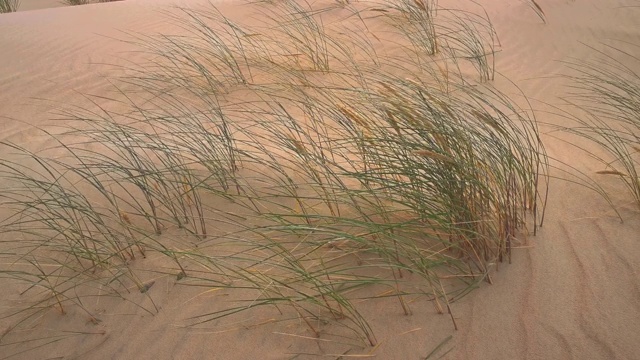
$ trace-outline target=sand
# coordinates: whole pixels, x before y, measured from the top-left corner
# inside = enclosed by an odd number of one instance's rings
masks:
[[[62,315],[53,308],[29,324],[26,330],[8,332],[0,344],[0,358],[23,359],[67,358],[90,359],[185,359],[192,358],[237,359],[339,358],[339,354],[370,356],[381,359],[421,359],[450,334],[452,338],[445,346],[447,359],[638,359],[640,339],[640,213],[615,179],[605,183],[623,219],[622,223],[603,198],[581,186],[563,181],[552,181],[546,219],[539,233],[514,251],[513,264],[504,264],[493,276],[493,285],[485,284],[454,304],[453,311],[459,330],[455,331],[448,315],[438,315],[428,302],[414,304],[414,315],[406,316],[381,302],[362,304],[380,343],[376,348],[349,346],[314,338],[301,324],[280,323],[274,310],[231,319],[215,326],[184,327],[182,320],[226,300],[227,293],[179,286],[171,277],[158,278],[154,287],[154,302],[160,310],[155,316],[141,311],[131,303],[149,301],[143,294],[132,294],[130,303],[103,298],[90,305],[104,315],[96,325],[85,314],[74,310]],[[51,145],[37,136],[34,127],[46,125],[55,109],[82,102],[80,93],[101,94],[111,87],[104,78],[110,71],[99,64],[121,64],[123,58],[136,62],[135,47],[117,40],[130,32],[154,33],[165,30],[168,25],[159,11],[176,2],[164,0],[136,0],[62,8],[57,1],[23,0],[20,12],[0,16],[0,139],[41,149]],[[531,101],[541,123],[562,124],[563,118],[545,112],[567,92],[564,61],[590,59],[595,52],[584,44],[597,47],[615,40],[633,42],[640,38],[640,9],[627,0],[537,0],[547,15],[545,25],[522,0],[487,0],[481,1],[498,32],[502,46],[495,65],[498,72],[515,83]],[[549,154],[590,175],[602,168],[583,154],[543,130],[543,138]],[[0,312],[7,313],[21,305],[20,289],[1,281]],[[238,13],[232,1],[219,4],[226,13]],[[9,330],[14,319],[0,319],[0,331]],[[505,79],[497,79],[494,86],[513,91]]]

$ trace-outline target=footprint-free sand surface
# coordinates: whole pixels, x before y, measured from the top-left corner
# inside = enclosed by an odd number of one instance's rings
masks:
[[[150,301],[142,294],[128,302],[100,298],[87,305],[102,315],[97,323],[77,309],[63,315],[54,308],[10,332],[17,318],[0,318],[0,332],[6,332],[0,343],[0,359],[295,359],[337,358],[422,359],[447,337],[453,335],[438,354],[447,359],[636,359],[640,357],[640,211],[615,178],[597,178],[602,166],[557,137],[544,124],[562,125],[564,119],[550,111],[568,92],[569,79],[559,76],[567,71],[565,61],[593,59],[607,45],[616,45],[640,57],[640,7],[635,1],[611,0],[537,0],[546,15],[546,25],[523,0],[480,0],[496,29],[501,45],[495,59],[499,76],[492,85],[518,98],[510,79],[529,98],[542,129],[544,143],[550,156],[602,181],[622,217],[623,223],[603,198],[583,186],[552,178],[564,176],[553,168],[545,221],[537,236],[528,236],[514,251],[512,264],[502,264],[488,282],[451,305],[458,329],[454,329],[450,316],[438,314],[428,302],[413,304],[413,315],[405,316],[398,307],[375,301],[363,304],[362,311],[366,313],[378,340],[377,347],[345,345],[312,336],[300,322],[279,323],[277,311],[268,310],[229,318],[221,325],[183,326],[183,319],[199,314],[216,302],[227,302],[226,290],[215,291],[178,285],[174,277],[157,277],[151,293],[158,314],[142,312],[134,303]],[[115,72],[113,65],[139,61],[135,46],[122,41],[131,33],[158,33],[171,30],[166,14],[176,2],[164,0],[134,0],[70,7],[49,0],[23,0],[20,12],[0,15],[0,139],[38,150],[54,145],[51,139],[40,136],[35,127],[46,125],[58,109],[83,103],[82,94],[104,95],[113,87],[106,79]],[[20,294],[26,289],[0,278],[0,313],[9,314],[29,299]],[[244,10],[233,1],[216,3],[223,13],[242,19]],[[466,6],[463,1],[440,1],[440,6]],[[640,62],[635,62],[633,70],[640,72]],[[3,152],[2,157],[9,160],[13,154]],[[2,242],[19,241],[3,236]],[[196,2],[184,1],[178,3],[189,6]]]

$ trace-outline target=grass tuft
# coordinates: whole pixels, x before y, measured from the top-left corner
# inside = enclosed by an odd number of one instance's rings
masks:
[[[591,49],[601,58],[588,62],[578,61],[567,64],[576,73],[571,76],[573,93],[568,102],[583,111],[580,116],[571,117],[575,125],[563,129],[573,134],[577,134],[595,146],[589,150],[583,148],[589,155],[601,163],[602,169],[596,172],[602,175],[616,175],[625,186],[638,206],[640,205],[640,103],[638,96],[640,89],[640,76],[627,64],[637,64],[640,59],[630,51],[625,51],[608,45],[604,50]],[[633,51],[638,47],[632,47]]]
[[[336,329],[372,347],[378,344],[374,330],[359,308],[362,299],[391,299],[402,314],[411,314],[410,299],[420,297],[433,301],[435,311],[448,313],[457,329],[452,312],[453,303],[489,277],[499,262],[510,261],[514,245],[538,226],[537,217],[545,208],[538,186],[546,176],[546,157],[534,117],[504,94],[483,83],[494,78],[492,57],[496,37],[487,16],[437,8],[437,2],[423,0],[371,6],[340,3],[320,9],[309,3],[280,2],[269,6],[262,22],[250,27],[225,16],[212,5],[199,9],[180,8],[169,16],[177,33],[132,38],[144,50],[146,62],[124,68],[113,96],[85,97],[95,105],[60,113],[61,126],[42,130],[54,146],[38,153],[11,142],[0,145],[17,160],[0,160],[0,176],[9,186],[0,192],[1,205],[12,212],[0,225],[4,235],[19,239],[0,271],[4,276],[28,284],[37,301],[11,315],[32,315],[49,308],[83,307],[84,296],[122,296],[134,289],[151,299],[140,311],[158,312],[152,297],[154,276],[173,276],[183,285],[235,291],[240,299],[221,309],[207,309],[186,321],[193,326],[264,307],[274,308],[285,319],[296,319],[312,337],[322,337]],[[462,59],[481,73],[480,82],[466,75]],[[139,271],[151,256],[162,267]],[[347,23],[326,21],[337,14],[353,20]],[[386,31],[401,35],[391,41],[383,37]],[[367,29],[382,28],[376,35]]]
[[[21,0],[0,0],[0,13],[5,13],[16,12],[18,9],[20,5]]]

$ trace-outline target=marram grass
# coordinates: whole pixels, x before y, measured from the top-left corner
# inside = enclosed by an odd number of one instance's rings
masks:
[[[153,300],[153,291],[144,275],[154,271],[187,286],[235,290],[247,297],[221,310],[206,311],[186,321],[193,326],[266,306],[275,308],[284,319],[297,319],[312,336],[323,337],[328,326],[339,327],[358,341],[375,347],[379,339],[355,300],[379,298],[392,302],[406,315],[412,314],[411,298],[424,297],[432,301],[435,310],[453,317],[451,304],[491,275],[499,262],[510,261],[513,246],[537,226],[545,205],[537,187],[546,176],[546,158],[534,118],[503,94],[479,82],[493,79],[494,31],[486,18],[437,9],[435,1],[370,6],[337,4],[319,10],[308,4],[286,1],[271,4],[263,23],[249,27],[227,18],[212,5],[202,9],[178,9],[171,19],[180,27],[180,35],[138,36],[135,40],[147,53],[148,62],[126,69],[113,98],[93,98],[96,108],[72,109],[59,115],[63,125],[43,130],[53,139],[52,157],[9,142],[1,145],[19,161],[0,160],[0,177],[9,186],[0,192],[2,207],[12,212],[2,223],[3,240],[12,250],[4,253],[2,276],[31,284],[25,295],[35,299],[32,305],[9,313],[27,318],[49,308],[78,307],[95,317],[81,299],[95,295],[99,283],[102,295],[125,297],[127,292],[138,291]],[[399,40],[391,44],[365,29],[380,22]],[[162,269],[137,271],[150,255],[166,258]],[[347,16],[352,27],[325,20],[333,11]],[[466,60],[481,73],[480,80],[461,69]],[[152,313],[159,311],[152,300],[140,309]],[[461,37],[450,31],[455,25]]]
[[[587,62],[577,60],[567,64],[574,72],[567,77],[571,80],[572,95],[567,99],[570,105],[581,110],[578,116],[567,116],[571,123],[561,130],[580,136],[593,146],[582,149],[602,165],[593,178],[604,181],[603,177],[617,177],[625,186],[635,203],[640,207],[640,97],[640,77],[629,64],[637,64],[640,60],[635,54],[638,45],[632,45],[629,51],[607,45],[602,50],[592,49],[599,57],[595,60]]]
[[[18,9],[20,5],[21,0],[0,0],[0,14],[5,13],[16,12]]]

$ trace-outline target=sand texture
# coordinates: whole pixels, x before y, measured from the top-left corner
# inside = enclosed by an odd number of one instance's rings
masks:
[[[54,302],[46,303],[38,314],[21,323],[21,314],[13,315],[33,302],[28,283],[17,281],[15,276],[0,276],[0,359],[347,359],[352,358],[423,359],[441,344],[432,358],[462,359],[640,359],[640,211],[617,177],[596,174],[603,165],[572,145],[577,144],[600,154],[591,143],[557,131],[557,126],[568,126],[567,119],[556,110],[571,93],[568,62],[595,60],[610,44],[640,57],[640,6],[632,0],[536,0],[544,11],[546,24],[524,0],[480,0],[500,40],[495,55],[495,79],[484,85],[503,91],[524,107],[532,106],[540,129],[541,139],[552,162],[544,223],[533,237],[533,226],[522,229],[512,248],[511,259],[491,268],[490,279],[451,304],[451,313],[438,314],[437,306],[425,296],[408,296],[412,314],[405,316],[395,297],[369,298],[384,292],[378,288],[357,290],[354,294],[359,311],[375,334],[375,347],[354,337],[339,326],[327,324],[317,337],[297,314],[266,306],[202,324],[194,324],[200,315],[221,310],[253,295],[248,291],[212,286],[188,286],[190,280],[176,280],[175,266],[169,264],[160,251],[148,251],[146,258],[130,262],[147,288],[143,292],[132,283],[122,281],[122,296],[86,296],[79,287],[78,299],[89,312],[76,305],[67,306],[63,315]],[[73,107],[90,108],[102,97],[119,96],[110,80],[122,74],[122,68],[147,62],[151,58],[129,40],[136,36],[185,31],[167,17],[179,13],[172,5],[201,6],[199,1],[133,0],[69,7],[50,0],[22,0],[21,12],[0,15],[0,140],[62,158],[66,156],[54,139],[39,131],[63,125],[58,114]],[[221,13],[243,24],[260,24],[266,4],[241,5],[232,0],[216,3]],[[22,239],[13,232],[0,234],[1,271],[18,270],[28,256],[15,260]],[[369,31],[380,36],[379,54],[393,53],[394,34],[379,20],[368,21]],[[602,196],[580,184],[564,180],[569,172],[589,175],[606,189],[616,210]],[[338,9],[322,15],[326,24],[341,21],[344,26],[360,26],[356,17],[347,17],[348,10]],[[439,0],[439,7],[478,11],[479,7],[466,1]],[[177,247],[187,243],[175,228],[168,228],[161,236]],[[236,209],[231,205],[204,195],[210,211]],[[209,229],[213,237],[231,230],[222,222],[211,221]],[[19,156],[3,147],[2,160],[21,161]],[[238,91],[228,99],[252,99],[252,93]],[[192,264],[187,270],[188,277],[206,269]],[[479,79],[473,68],[463,66],[459,71]],[[3,219],[12,214],[12,208],[4,205],[0,212]],[[270,79],[275,74],[255,72],[255,79]],[[640,61],[624,63],[640,74]],[[84,285],[96,293],[104,293],[102,285]],[[116,113],[125,107],[124,103],[107,105]],[[564,106],[568,114],[580,115],[579,110]],[[361,9],[369,5],[355,1],[351,6]],[[207,249],[212,239],[194,245]],[[0,192],[11,185],[0,183]],[[406,281],[418,281],[414,273]]]

